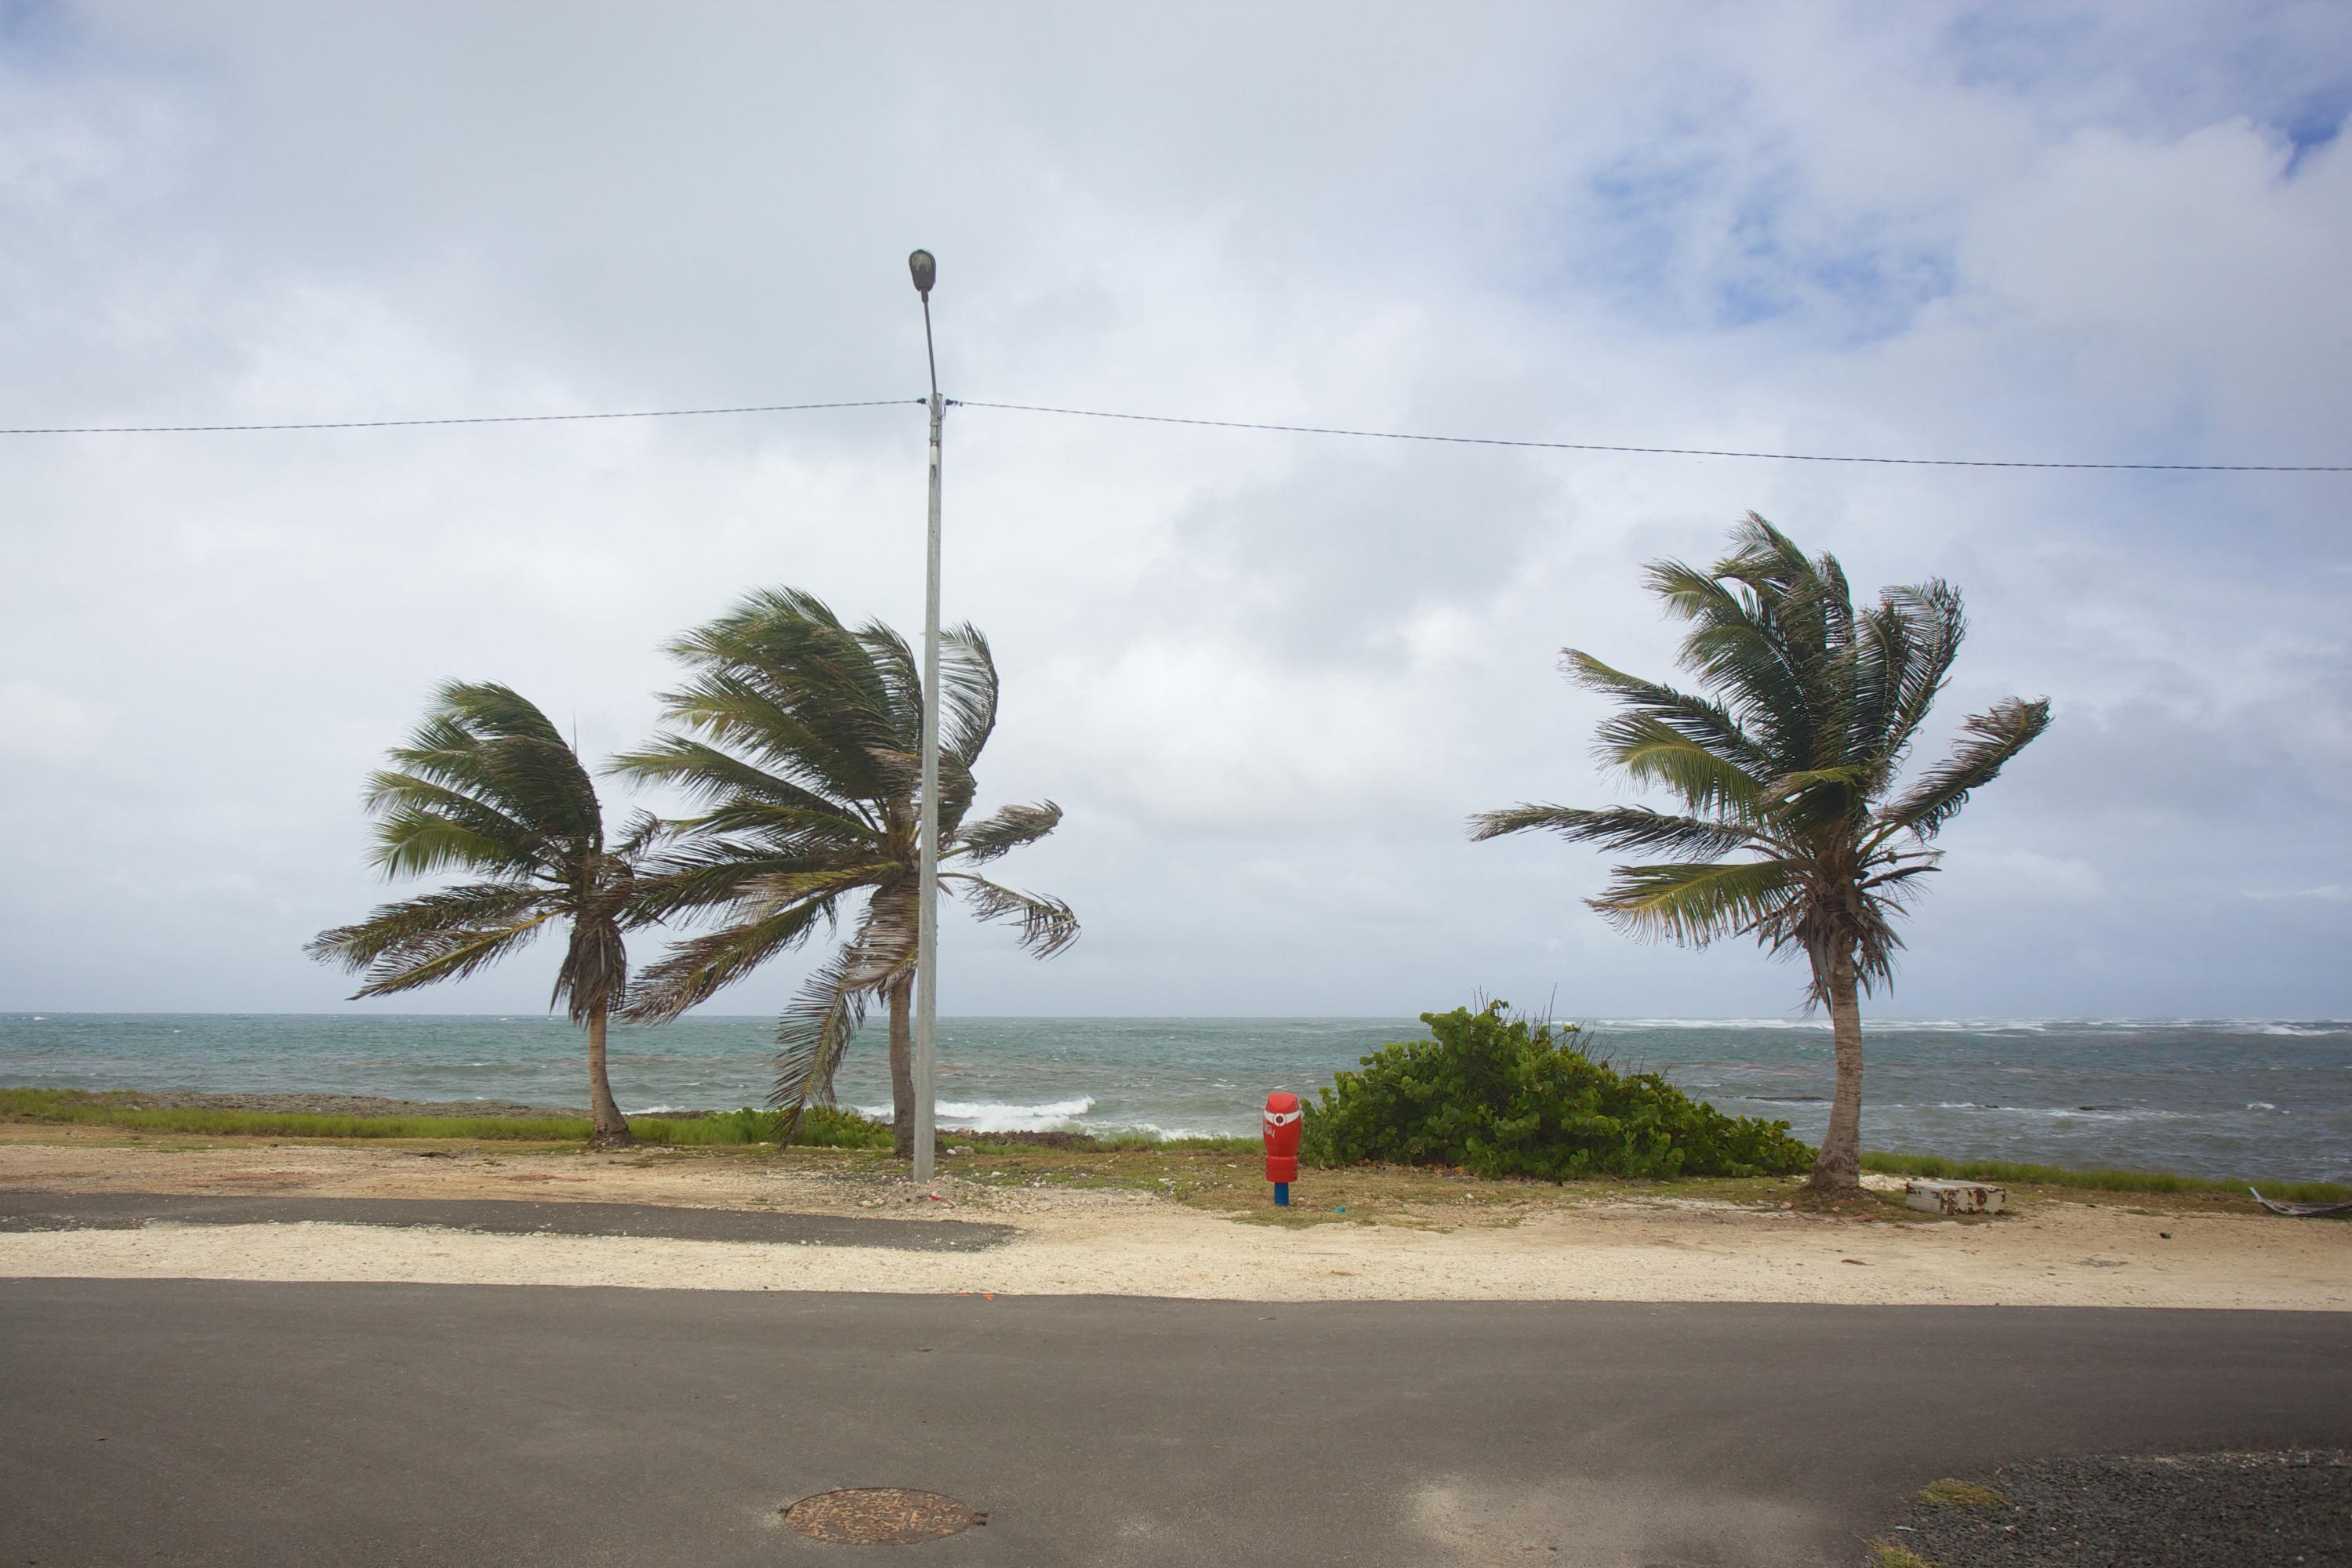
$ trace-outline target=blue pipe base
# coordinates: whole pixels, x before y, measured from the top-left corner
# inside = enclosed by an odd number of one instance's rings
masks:
[[[1274,1202],[1278,1206],[1288,1206],[1290,1202],[1289,1194],[1289,1184],[1286,1182],[1274,1183]]]

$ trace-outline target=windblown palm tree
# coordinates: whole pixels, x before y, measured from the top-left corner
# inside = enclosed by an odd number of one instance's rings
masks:
[[[594,784],[560,732],[535,706],[505,686],[452,682],[438,689],[434,706],[406,745],[388,752],[392,767],[371,775],[365,805],[379,818],[373,860],[391,877],[461,870],[481,879],[377,908],[365,921],[323,931],[306,949],[312,956],[367,975],[354,999],[389,994],[472,973],[524,947],[551,924],[568,924],[568,948],[551,995],[586,1032],[593,1139],[610,1145],[632,1141],[607,1082],[607,1019],[625,1000],[628,969],[623,932],[646,921],[635,903],[636,866],[656,825],[644,816],[625,843],[608,848]]]
[[[1473,817],[1474,839],[1544,827],[1618,851],[1658,852],[1664,862],[1619,866],[1592,908],[1629,934],[1700,947],[1721,937],[1752,935],[1774,953],[1802,953],[1811,967],[1808,1004],[1826,1004],[1832,1022],[1837,1079],[1829,1125],[1810,1180],[1815,1192],[1836,1194],[1858,1188],[1863,1052],[1858,994],[1889,983],[1899,940],[1891,921],[1942,855],[1931,843],[1969,797],[2050,724],[2048,701],[2009,699],[1968,720],[1951,753],[1897,793],[1897,774],[1953,665],[1965,628],[1959,593],[1941,580],[1884,590],[1877,606],[1856,611],[1840,564],[1827,553],[1813,559],[1753,512],[1732,533],[1732,551],[1706,573],[1670,560],[1651,564],[1647,580],[1673,616],[1690,623],[1680,661],[1713,697],[1694,696],[1623,673],[1577,649],[1564,650],[1570,677],[1623,705],[1598,731],[1599,757],[1637,783],[1663,786],[1681,798],[1679,815],[1634,806],[1587,809],[1528,804]]]
[[[627,1016],[650,1022],[673,1017],[837,921],[845,906],[865,899],[850,937],[813,975],[780,1021],[772,1105],[787,1113],[782,1135],[788,1142],[809,1101],[830,1102],[834,1075],[873,999],[887,1002],[897,1150],[904,1157],[913,1149],[910,1008],[918,932],[921,679],[907,643],[878,621],[850,630],[818,599],[793,590],[756,593],[730,614],[675,641],[669,649],[696,673],[666,700],[668,718],[687,733],[667,733],[613,766],[640,780],[682,786],[707,809],[667,827],[674,837],[656,866],[652,904],[667,916],[714,918],[717,928],[682,942],[644,973]],[[984,919],[1017,919],[1022,944],[1042,959],[1074,942],[1080,928],[1066,903],[1003,887],[971,869],[1052,833],[1062,814],[1054,803],[1009,806],[972,822],[973,769],[995,723],[999,680],[984,637],[968,625],[942,637],[940,817],[941,882]]]

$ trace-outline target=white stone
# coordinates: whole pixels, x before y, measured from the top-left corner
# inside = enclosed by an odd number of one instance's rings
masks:
[[[1946,1215],[1996,1214],[2005,1211],[2005,1189],[1997,1185],[1950,1180],[1914,1179],[1905,1184],[1906,1207],[1923,1212]]]

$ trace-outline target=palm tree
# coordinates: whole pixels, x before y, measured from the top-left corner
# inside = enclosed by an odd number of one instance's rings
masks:
[[[652,836],[653,819],[644,816],[625,842],[607,847],[600,803],[591,778],[560,732],[533,704],[502,685],[452,682],[438,689],[433,707],[406,744],[387,753],[393,767],[371,775],[365,801],[378,823],[373,860],[389,876],[462,870],[480,879],[375,909],[365,921],[323,931],[308,945],[309,953],[368,977],[353,999],[390,994],[470,974],[526,946],[548,925],[568,921],[570,942],[551,995],[586,1032],[593,1142],[610,1146],[632,1142],[606,1079],[607,1019],[625,1000],[628,977],[624,931],[646,922],[635,901],[636,865]]]
[[[2008,699],[1967,720],[1952,752],[1896,794],[1896,776],[1953,665],[1965,628],[1959,593],[1941,580],[1884,590],[1876,607],[1856,611],[1838,562],[1827,553],[1813,559],[1752,511],[1732,532],[1732,551],[1706,573],[1670,560],[1650,565],[1647,581],[1674,617],[1690,623],[1680,661],[1713,697],[1695,696],[1622,672],[1579,650],[1564,649],[1566,673],[1623,706],[1598,732],[1600,759],[1638,784],[1661,785],[1681,798],[1679,815],[1634,806],[1587,809],[1528,804],[1473,817],[1475,840],[1542,827],[1615,850],[1662,853],[1664,862],[1619,866],[1591,907],[1628,934],[1700,947],[1718,938],[1752,934],[1773,953],[1803,953],[1811,970],[1807,1005],[1826,1004],[1832,1017],[1837,1070],[1832,1114],[1809,1184],[1818,1194],[1843,1195],[1858,1189],[1863,1053],[1858,994],[1891,983],[1893,956],[1902,944],[1891,922],[1942,855],[1931,843],[1969,797],[2050,724],[2050,703]]]
[[[681,942],[646,972],[627,1014],[634,1021],[670,1019],[837,921],[845,905],[865,898],[850,937],[810,978],[780,1019],[772,1106],[786,1112],[781,1137],[789,1142],[809,1101],[830,1102],[835,1071],[873,999],[887,1001],[896,1143],[902,1158],[913,1151],[910,1005],[918,932],[921,679],[907,643],[879,621],[850,630],[818,598],[792,589],[755,593],[730,614],[674,641],[669,650],[695,672],[685,687],[666,696],[667,716],[678,728],[613,765],[635,779],[681,786],[704,808],[699,816],[666,825],[673,838],[656,867],[650,905],[666,916],[713,918],[717,928]],[[967,624],[942,637],[940,825],[941,880],[983,919],[1017,919],[1022,944],[1042,959],[1076,940],[1078,922],[1066,903],[1003,887],[971,869],[1049,835],[1062,817],[1054,803],[1009,806],[972,822],[973,769],[995,723],[999,682],[985,638]]]

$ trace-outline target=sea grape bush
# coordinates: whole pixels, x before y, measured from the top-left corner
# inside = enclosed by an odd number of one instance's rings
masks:
[[[1731,1117],[1687,1096],[1654,1072],[1621,1073],[1581,1052],[1576,1025],[1530,1024],[1498,1003],[1421,1016],[1434,1038],[1390,1044],[1361,1060],[1361,1071],[1339,1071],[1305,1116],[1301,1155],[1310,1164],[1331,1166],[1368,1162],[1458,1166],[1482,1177],[1747,1176],[1799,1173],[1810,1168],[1815,1151],[1788,1134],[1788,1122]]]

